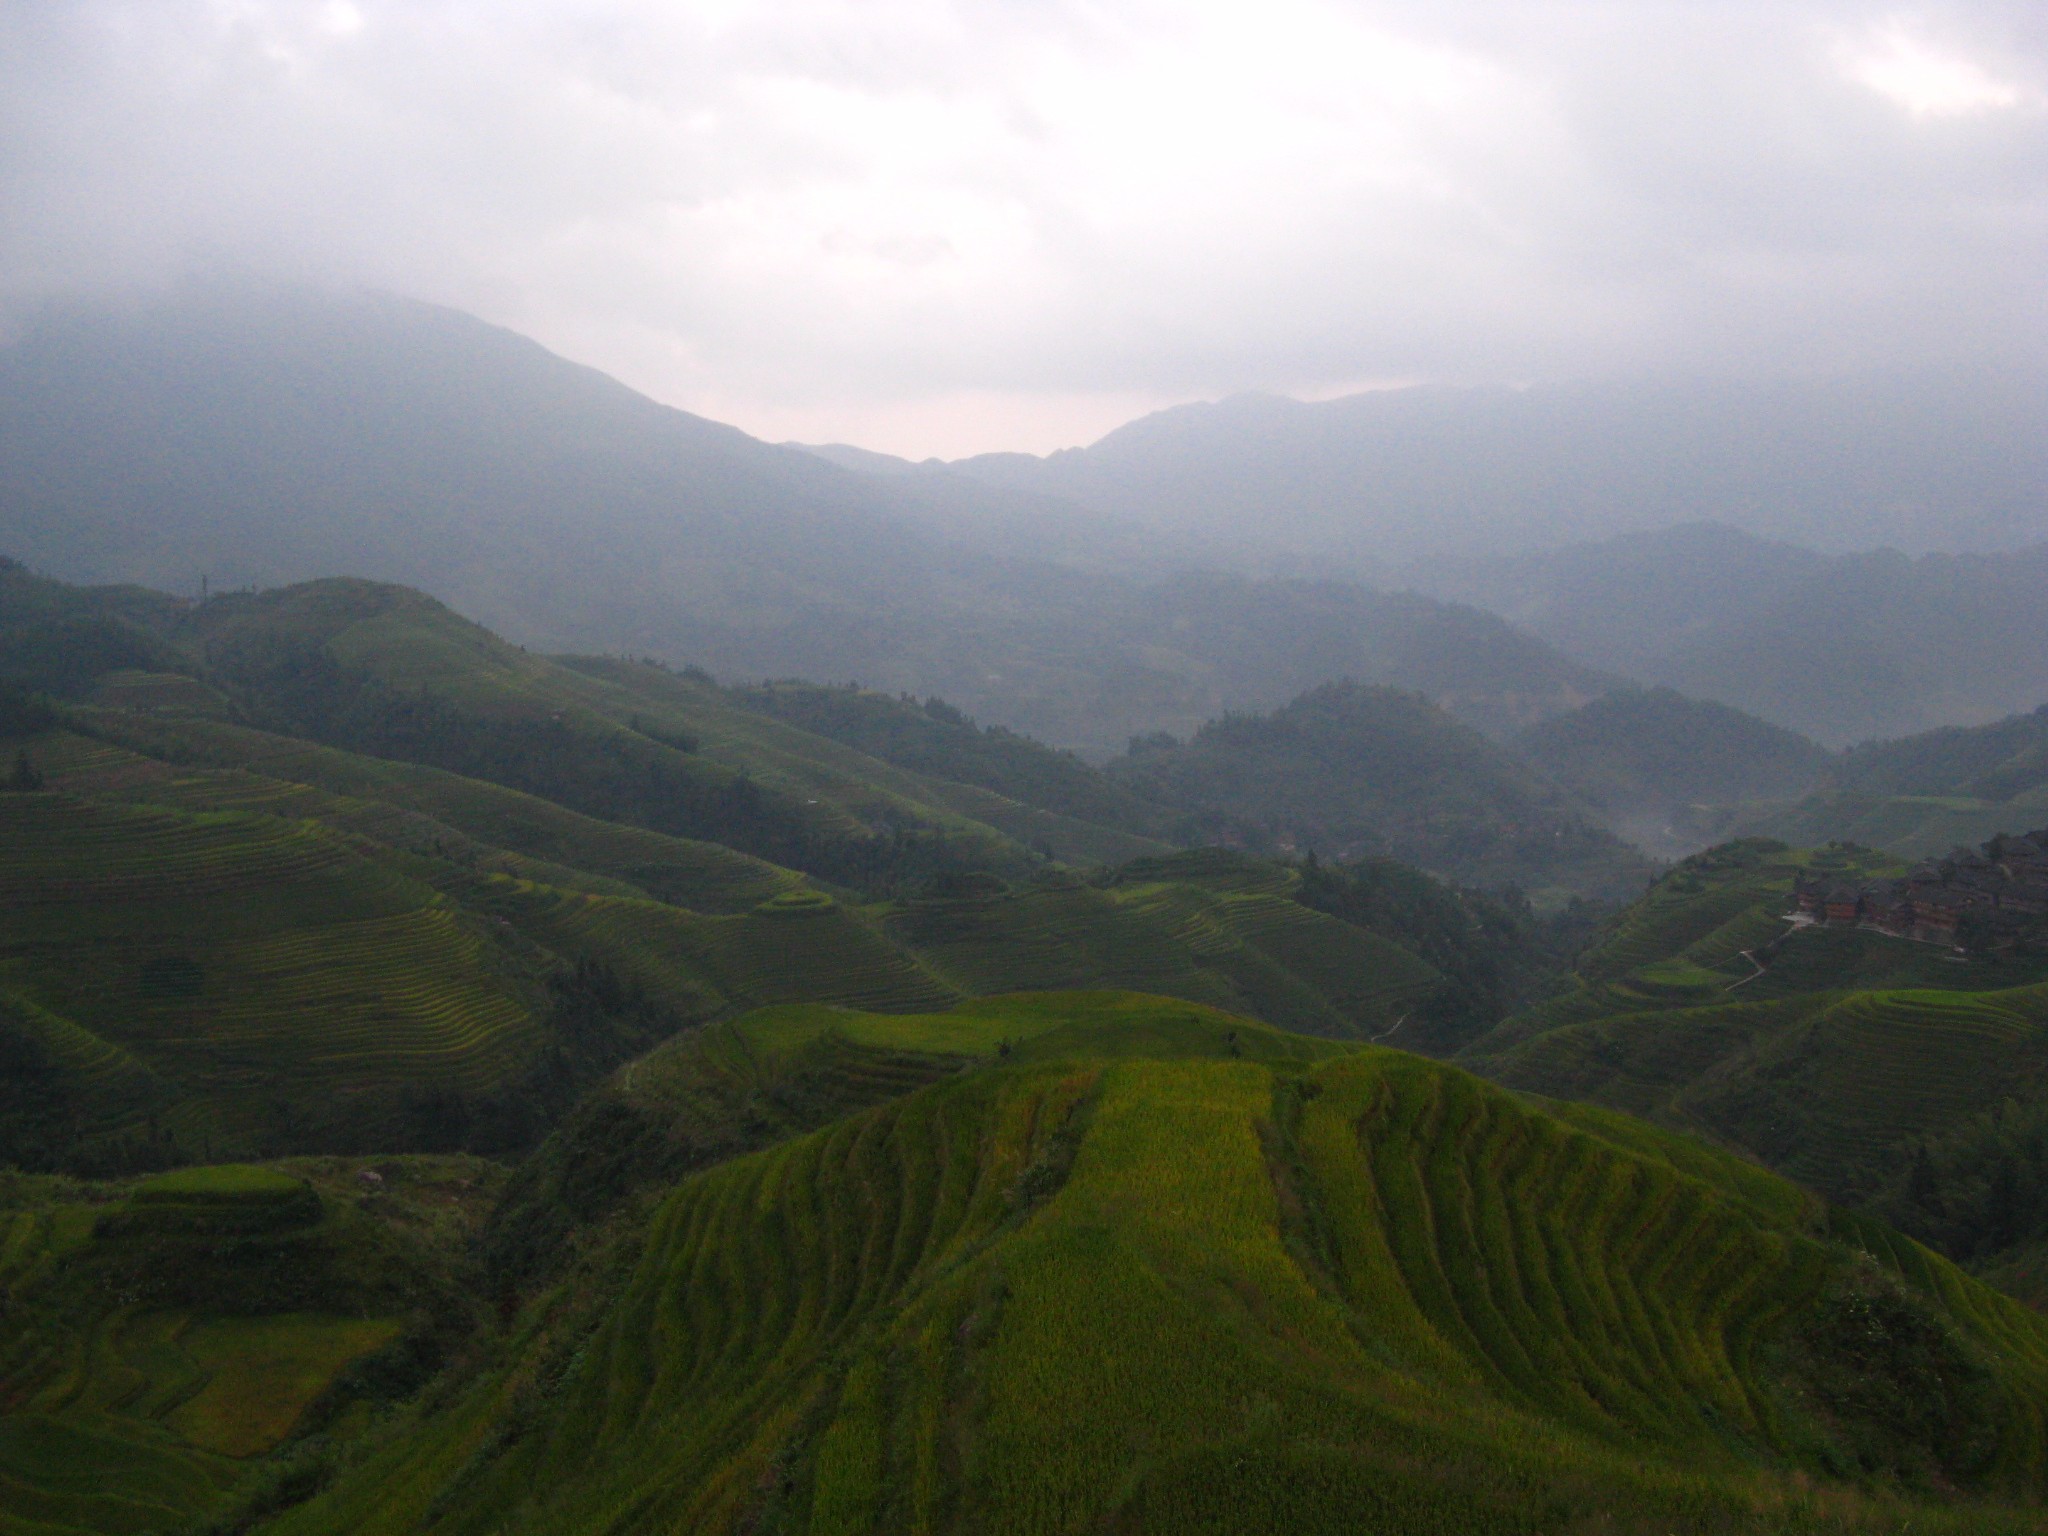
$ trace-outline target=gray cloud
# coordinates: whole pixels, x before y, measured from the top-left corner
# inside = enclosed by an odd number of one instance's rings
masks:
[[[1045,446],[1152,402],[1252,388],[1325,392],[1360,380],[1524,378],[1662,367],[1785,370],[2040,357],[2048,234],[2048,28],[2037,6],[1982,0],[1881,15],[1860,4],[1692,0],[1586,3],[1107,0],[1091,5],[898,1],[675,5],[657,0],[43,0],[0,7],[0,286],[11,299],[222,264],[375,283],[481,311],[676,401],[766,432],[865,437],[895,449]]]

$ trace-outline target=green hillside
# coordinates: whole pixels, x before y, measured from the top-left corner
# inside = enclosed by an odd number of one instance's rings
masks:
[[[6,1536],[193,1530],[224,1510],[303,1497],[308,1443],[347,1444],[425,1382],[477,1327],[464,1252],[503,1180],[495,1165],[471,1159],[415,1158],[366,1164],[336,1160],[189,1169],[133,1183],[98,1185],[0,1172],[0,1529]]]
[[[1886,854],[1748,839],[1684,860],[1608,921],[1570,896],[1649,873],[1549,783],[1416,697],[1347,686],[1131,756],[1114,775],[925,703],[792,683],[740,690],[637,660],[536,657],[404,589],[343,581],[181,605],[0,574],[0,920],[0,1536],[367,1532],[888,1531],[1999,1532],[2036,1528],[2048,1489],[2048,1324],[1948,1261],[2029,1298],[2048,1239],[2048,963],[1785,922],[1794,879],[1885,875]],[[1334,853],[1403,839],[1478,879],[1540,873],[1543,900],[1452,885],[1383,855],[1298,863],[1163,840],[1203,832],[1278,847]],[[1386,1045],[1465,1056],[1499,1086]]]
[[[904,1022],[780,1015],[748,1026],[793,1052],[825,1026],[848,1047],[957,1060],[965,1070],[804,1135],[693,1173],[529,1310],[461,1391],[342,1454],[332,1485],[270,1527],[281,1532],[750,1530],[1563,1531],[2014,1530],[2031,1525],[2047,1473],[2048,1324],[1882,1228],[1831,1217],[1811,1198],[1745,1164],[1587,1110],[1551,1116],[1456,1071],[1383,1049],[1347,1049],[1164,1003],[1048,1001]]]
[[[2016,834],[2048,822],[2048,705],[1979,727],[1948,727],[1898,739],[1862,743],[1843,752],[1832,767],[1826,788],[1793,805],[1748,818],[1745,826],[1761,834],[1803,841],[1840,837],[1882,847],[1910,860],[1940,856],[1959,846],[1976,846],[2001,833]]]
[[[729,695],[747,708],[858,748],[871,756],[941,780],[979,786],[1015,800],[1095,824],[1148,837],[1168,837],[1177,818],[1171,810],[1150,802],[1071,755],[999,726],[981,727],[940,699],[893,696],[854,685],[831,687],[789,679],[729,689]]]
[[[532,793],[584,813],[672,835],[710,840],[849,884],[868,885],[959,862],[1029,864],[1031,855],[1000,832],[947,805],[911,774],[724,704],[716,690],[644,665],[595,663],[585,672],[525,653],[414,592],[368,583],[334,581],[211,602],[192,615],[192,644],[206,656],[208,670],[260,725],[357,751],[420,763]]]
[[[2048,1229],[2029,1214],[2022,1191],[2048,1188],[2048,1164],[2036,1126],[2048,1101],[2048,963],[2024,953],[1962,957],[1948,948],[1866,930],[1790,925],[1791,882],[1800,873],[1857,882],[1896,870],[1880,855],[1846,846],[1803,852],[1756,838],[1688,858],[1610,924],[1577,960],[1573,985],[1472,1041],[1459,1059],[1511,1087],[1620,1109],[1738,1150],[1835,1199],[1863,1205],[1985,1274],[2000,1274],[2029,1296],[2041,1293],[2031,1271],[2006,1273]]]
[[[1195,855],[1133,866],[1105,884],[1065,874],[1013,888],[988,875],[889,905],[852,905],[788,880],[746,910],[719,914],[659,901],[615,879],[565,877],[375,806],[243,772],[170,772],[157,761],[62,743],[47,753],[57,791],[0,796],[9,857],[0,866],[0,1040],[15,1071],[0,1091],[6,1154],[35,1166],[141,1167],[214,1156],[379,1148],[511,1150],[531,1140],[591,1076],[682,1027],[738,1008],[804,1000],[894,1010],[940,1007],[969,995],[1064,986],[1142,986],[1336,1037],[1383,1033],[1443,985],[1441,973],[1402,944],[1299,904],[1285,870]],[[105,785],[97,797],[70,791],[77,782]]]
[[[0,1158],[94,1173],[191,1160],[318,1151],[512,1151],[530,1144],[615,1063],[684,1028],[761,1004],[810,1001],[897,1012],[1026,988],[1140,987],[1337,1038],[1407,1030],[1403,1040],[1447,1049],[1484,1024],[1464,973],[1475,945],[1432,948],[1431,932],[1462,932],[1467,898],[1422,881],[1442,907],[1437,930],[1307,900],[1301,873],[1220,851],[1155,856],[1091,875],[1026,860],[1014,880],[987,866],[927,879],[890,900],[835,896],[762,859],[589,814],[445,769],[347,751],[175,708],[115,709],[97,704],[13,737],[47,787],[0,798]],[[1477,945],[1482,956],[1529,947],[1513,932]],[[1018,872],[998,833],[971,844]]]
[[[876,886],[958,866],[1024,869],[1044,856],[1113,863],[1163,846],[1153,840],[974,784],[928,777],[739,706],[710,680],[649,665],[583,657],[568,664],[527,653],[411,590],[359,581],[332,580],[261,594],[233,593],[196,606],[38,580],[13,568],[0,588],[0,673],[122,719],[128,732],[173,719],[204,739],[203,726],[246,727],[483,779],[604,820],[733,848],[851,885]],[[123,624],[150,653],[77,658],[66,629],[117,602],[141,615]],[[26,653],[53,649],[73,658],[63,676],[5,655],[6,642]]]
[[[1422,697],[1392,689],[1342,682],[1316,688],[1269,715],[1230,715],[1205,725],[1184,743],[1166,737],[1133,740],[1131,754],[1110,764],[1111,773],[1147,798],[1257,828],[1269,847],[1332,855],[1389,854],[1461,882],[1610,897],[1639,887],[1651,868],[1641,855],[1592,821],[1566,794],[1521,761]]]
[[[0,1091],[5,1156],[31,1165],[113,1168],[285,1151],[455,1147],[502,1150],[528,1141],[572,1081],[651,1043],[683,1021],[658,1009],[584,1004],[573,974],[558,974],[476,908],[451,899],[431,882],[435,870],[311,820],[102,802],[48,792],[0,796],[0,831],[9,853],[0,868],[0,1041],[10,1069]]]

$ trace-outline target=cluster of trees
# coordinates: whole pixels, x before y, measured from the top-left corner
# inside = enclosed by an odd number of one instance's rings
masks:
[[[1130,755],[1109,765],[1112,776],[1154,802],[1230,818],[1267,834],[1254,852],[1309,846],[1328,856],[1392,855],[1465,883],[1549,885],[1614,896],[1639,887],[1650,868],[1630,847],[1586,818],[1555,785],[1420,694],[1344,681],[1317,687],[1269,715],[1229,714],[1207,723],[1183,745],[1162,734],[1137,738]]]
[[[1295,898],[1308,906],[1402,944],[1441,972],[1444,980],[1416,1007],[1397,1044],[1445,1056],[1552,988],[1590,934],[1601,909],[1576,899],[1553,917],[1537,917],[1523,893],[1512,887],[1492,893],[1447,884],[1393,858],[1369,857],[1345,863],[1324,863],[1311,854],[1302,866]]]
[[[1929,1245],[1965,1262],[1981,1262],[2048,1238],[2048,1100],[2008,1100],[1958,1131],[1915,1143],[1890,1185],[1872,1205],[1877,1215]]]
[[[1070,752],[1059,750],[1000,726],[980,727],[972,718],[938,697],[892,696],[851,684],[839,687],[796,681],[778,681],[729,689],[728,696],[741,706],[842,742],[879,759],[932,777],[986,788],[1020,802],[1138,835],[1161,835],[1172,815],[1113,781]]]

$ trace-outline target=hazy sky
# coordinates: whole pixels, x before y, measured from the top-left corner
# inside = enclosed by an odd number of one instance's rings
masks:
[[[2019,355],[2037,361],[2048,338],[2048,6],[2037,0],[1912,6],[1713,0],[1570,3],[1103,0],[684,3],[668,0],[0,0],[0,297],[223,265],[369,282],[480,312],[671,401],[775,438],[840,439],[918,456],[1078,443],[1153,405],[1256,388],[1322,396],[1376,381],[1520,379],[1656,367],[1806,369]]]

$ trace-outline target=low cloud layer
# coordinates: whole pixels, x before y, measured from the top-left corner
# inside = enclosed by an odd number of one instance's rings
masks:
[[[1318,395],[1377,381],[1518,379],[1670,368],[1773,371],[2038,360],[2048,336],[2048,19],[2037,4],[1959,3],[1883,13],[1862,4],[1688,0],[1542,4],[1193,0],[688,4],[638,0],[43,0],[0,8],[0,282],[8,299],[223,267],[371,283],[477,310],[672,401],[773,437],[842,438],[916,455],[1079,442],[1149,405],[1252,388]]]

